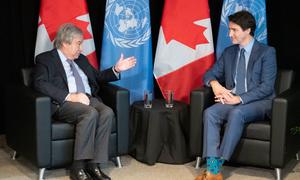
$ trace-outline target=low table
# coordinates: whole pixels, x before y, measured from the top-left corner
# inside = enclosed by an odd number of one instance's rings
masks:
[[[130,124],[131,154],[138,160],[153,166],[157,162],[176,164],[182,164],[190,161],[191,160],[188,155],[187,141],[189,116],[188,115],[188,105],[184,103],[175,101],[173,108],[166,108],[164,105],[164,100],[155,99],[152,103],[152,108],[144,108],[143,101],[138,101],[133,103],[131,113]]]

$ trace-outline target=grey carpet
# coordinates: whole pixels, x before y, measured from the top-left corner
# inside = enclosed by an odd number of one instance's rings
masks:
[[[124,168],[116,168],[112,162],[110,162],[103,167],[103,171],[107,173],[114,180],[193,180],[205,167],[204,165],[199,169],[194,169],[195,161],[181,165],[173,165],[160,163],[150,166],[139,162],[130,156],[122,156],[121,160]],[[15,160],[10,159],[11,150],[5,144],[4,136],[0,136],[0,180],[28,180],[37,179],[38,175],[38,169],[36,168],[20,156],[20,157]],[[232,180],[262,180],[275,179],[275,173],[272,169],[268,169],[244,166],[236,167],[228,166],[224,166],[223,171],[225,179]],[[283,171],[284,179],[289,180],[300,180],[300,163],[295,160],[289,163]],[[68,170],[61,168],[63,169],[49,170],[45,171],[45,178],[51,180],[68,180]]]

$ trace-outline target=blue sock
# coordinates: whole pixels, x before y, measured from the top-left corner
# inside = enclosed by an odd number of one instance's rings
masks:
[[[223,158],[218,158],[219,169],[220,168],[221,168],[225,161]]]
[[[219,162],[220,158],[214,157],[207,157],[206,162],[207,160],[207,168],[208,172],[210,172],[212,174],[218,174],[220,171],[220,164]]]

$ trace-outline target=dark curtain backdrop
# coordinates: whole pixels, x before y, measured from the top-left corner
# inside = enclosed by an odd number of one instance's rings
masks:
[[[2,2],[1,11],[1,32],[3,41],[1,50],[2,58],[0,70],[1,79],[1,83],[0,93],[1,97],[0,106],[0,134],[5,133],[5,127],[4,118],[9,118],[9,114],[5,114],[5,108],[13,108],[14,102],[6,102],[3,100],[5,96],[5,84],[10,83],[18,82],[20,76],[19,72],[21,67],[29,67],[33,65],[35,43],[40,0],[11,0]],[[300,68],[296,65],[299,60],[297,52],[300,52],[300,39],[298,33],[299,22],[296,3],[292,1],[285,3],[273,0],[267,0],[268,40],[270,45],[275,46],[277,53],[278,67],[295,69],[300,75]],[[87,0],[92,24],[96,48],[98,57],[100,57],[105,7],[105,0]],[[150,0],[153,50],[153,58],[155,54],[156,46],[164,0]],[[213,32],[214,42],[216,41],[222,4],[223,0],[209,0],[210,9]],[[157,86],[155,83],[155,91],[158,96],[161,96]]]

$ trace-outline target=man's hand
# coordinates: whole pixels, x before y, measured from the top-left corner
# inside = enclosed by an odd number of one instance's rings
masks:
[[[240,96],[235,95],[231,97],[225,97],[225,100],[226,104],[234,105],[242,103],[241,102]]]
[[[228,96],[232,95],[231,92],[231,90],[229,90],[224,87],[216,80],[212,80],[211,82],[210,80],[210,84],[214,93],[215,96],[224,95],[222,94],[227,94]]]
[[[217,96],[215,96],[215,102],[220,102],[218,103],[233,105],[241,103],[240,96],[232,95],[230,92],[230,95],[226,94],[222,94]]]
[[[85,93],[72,93],[67,97],[66,101],[74,102],[78,102],[83,104],[88,105],[90,104],[90,100],[89,99]]]
[[[129,57],[125,59],[124,58],[123,54],[121,54],[120,58],[116,64],[115,67],[115,72],[116,70],[118,74],[119,73],[123,71],[127,70],[135,66],[136,62],[136,58],[132,56],[133,57]]]
[[[210,84],[214,93],[215,97],[215,102],[218,102],[224,104],[228,104],[233,105],[241,103],[240,97],[238,96],[233,95],[231,92],[231,90],[229,90],[224,87],[216,80],[212,80],[211,82],[210,80]]]

